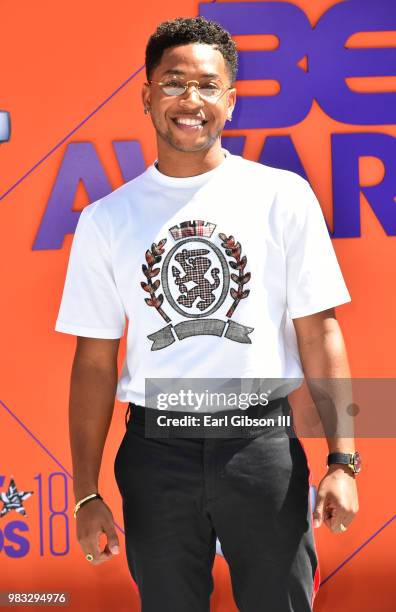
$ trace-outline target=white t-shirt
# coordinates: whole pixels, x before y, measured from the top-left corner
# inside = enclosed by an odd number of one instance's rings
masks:
[[[295,173],[246,160],[223,149],[226,159],[215,169],[197,176],[180,178],[163,175],[153,163],[139,176],[103,198],[85,207],[80,216],[72,246],[60,310],[55,327],[57,331],[85,337],[112,339],[122,338],[128,318],[127,352],[117,389],[117,400],[153,407],[145,399],[145,378],[195,378],[296,380],[289,391],[301,384],[303,374],[292,319],[316,313],[351,300],[342,276],[320,206],[308,182]]]

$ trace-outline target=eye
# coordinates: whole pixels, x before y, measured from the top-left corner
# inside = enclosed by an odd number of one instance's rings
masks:
[[[161,87],[163,92],[167,95],[172,96],[178,96],[182,94],[184,90],[184,85],[179,81],[175,79],[169,79],[169,80],[163,83]]]
[[[175,80],[169,80],[164,83],[164,86],[169,87],[179,87],[183,85],[179,82],[180,81]]]
[[[218,96],[221,90],[220,86],[216,83],[212,82],[207,82],[209,83],[202,84],[200,85],[200,89],[201,95],[202,95],[209,98]]]

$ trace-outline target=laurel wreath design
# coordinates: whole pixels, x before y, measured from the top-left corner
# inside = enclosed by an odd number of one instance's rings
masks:
[[[243,290],[243,286],[248,283],[251,277],[251,273],[249,272],[243,273],[247,263],[246,255],[241,257],[241,244],[235,241],[234,237],[231,234],[228,238],[223,232],[218,234],[222,242],[222,247],[225,248],[226,255],[233,257],[236,261],[228,261],[231,268],[238,271],[238,275],[234,273],[231,274],[231,279],[237,284],[238,289],[231,288],[230,293],[234,301],[226,314],[227,317],[231,318],[240,301],[248,296],[251,290],[247,289]]]
[[[168,324],[171,320],[162,309],[161,306],[164,298],[163,294],[156,296],[155,293],[160,285],[160,280],[158,279],[153,282],[152,279],[159,274],[160,268],[155,268],[154,265],[160,262],[165,251],[164,246],[168,239],[164,238],[157,244],[153,243],[150,249],[146,251],[145,256],[147,267],[144,263],[142,266],[142,270],[147,279],[147,282],[141,282],[141,287],[150,294],[150,298],[145,298],[145,302],[150,306],[155,307],[159,313]]]

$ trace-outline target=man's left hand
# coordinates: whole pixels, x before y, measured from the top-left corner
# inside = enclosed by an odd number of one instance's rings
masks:
[[[314,523],[314,527],[318,528],[324,522],[331,531],[335,533],[339,533],[345,531],[341,526],[348,528],[359,509],[357,489],[355,477],[348,466],[334,464],[329,467],[327,472],[319,484],[316,499],[315,509],[313,515]]]

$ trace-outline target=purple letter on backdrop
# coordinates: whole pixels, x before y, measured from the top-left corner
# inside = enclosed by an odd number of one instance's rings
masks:
[[[396,93],[359,93],[351,91],[344,79],[350,77],[370,77],[396,75],[396,48],[345,48],[345,43],[350,36],[357,32],[396,30],[396,2],[392,0],[353,0],[337,4],[328,10],[320,19],[313,33],[310,60],[311,79],[316,98],[323,109],[330,117],[342,122],[363,125],[393,124],[396,120]]]
[[[246,138],[246,136],[223,136],[221,139],[222,143],[222,147],[228,150],[231,154],[236,155],[242,156]]]
[[[312,33],[310,24],[305,14],[301,9],[290,3],[265,2],[227,3],[206,3],[199,6],[201,15],[218,22],[234,35],[250,35],[271,34],[279,36],[280,42],[278,49],[267,51],[239,51],[239,63],[238,80],[258,80],[269,79],[279,81],[281,88],[280,94],[273,96],[240,96],[229,129],[261,128],[270,127],[284,127],[298,123],[304,119],[311,108],[313,95],[310,84],[310,76],[296,64],[306,55]]]
[[[61,249],[65,235],[74,233],[81,212],[72,210],[74,200],[79,181],[83,182],[89,196],[90,202],[94,202],[111,192],[112,188],[108,180],[92,143],[72,143],[68,145],[42,221],[32,250]],[[124,180],[131,180],[144,171],[145,167],[140,144],[136,141],[120,141],[113,143]]]
[[[264,2],[200,4],[200,14],[219,22],[234,35],[274,34],[280,38],[279,48],[271,51],[239,51],[239,80],[275,79],[281,84],[281,92],[275,96],[240,96],[231,126],[238,129],[251,128],[283,127],[295,124],[303,120],[309,112],[314,96],[329,116],[339,121],[356,124],[393,124],[396,118],[396,93],[357,93],[350,90],[345,81],[347,77],[364,76],[383,76],[394,75],[396,70],[396,48],[345,48],[345,42],[353,33],[369,31],[384,31],[396,29],[396,3],[388,0],[352,0],[336,4],[323,15],[313,31],[304,12],[290,3]],[[308,58],[308,74],[296,65],[306,54]]]
[[[294,172],[300,175],[302,178],[307,179],[306,173],[291,137],[287,135],[280,135],[278,136],[267,136],[259,160],[260,163],[276,168],[280,168]]]
[[[354,134],[336,134],[332,136],[333,176],[333,187],[334,209],[333,221],[334,229],[333,237],[359,237],[361,233],[360,224],[360,190],[364,193],[370,205],[388,236],[396,236],[396,204],[394,199],[396,194],[396,138],[386,134],[356,133]],[[359,157],[372,156],[381,159],[385,167],[385,175],[382,181],[377,185],[365,187],[359,187]]]

